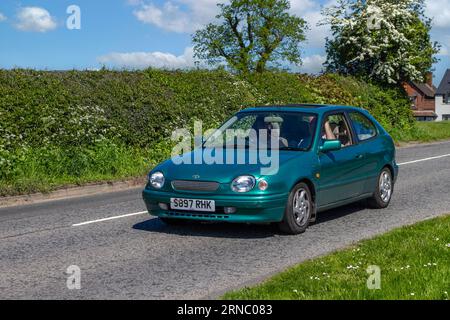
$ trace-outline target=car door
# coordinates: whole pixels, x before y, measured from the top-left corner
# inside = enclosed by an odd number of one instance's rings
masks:
[[[357,138],[359,153],[363,154],[364,160],[361,169],[361,176],[364,180],[363,190],[362,192],[367,194],[373,192],[377,182],[377,179],[384,154],[386,148],[383,143],[379,138],[379,133],[375,124],[365,115],[361,112],[357,111],[352,111],[347,114],[351,123],[356,140]]]
[[[321,206],[331,205],[338,202],[357,197],[362,194],[364,187],[364,179],[362,175],[364,168],[364,155],[361,151],[348,118],[345,112],[337,112],[324,115],[322,123],[322,131],[320,137],[321,139],[320,144],[329,137],[324,136],[324,128],[327,121],[332,125],[337,125],[338,129],[334,128],[336,138],[340,139],[342,148],[339,150],[327,152],[319,152],[318,156],[319,160],[319,190],[318,205]],[[346,134],[335,132],[345,128]]]

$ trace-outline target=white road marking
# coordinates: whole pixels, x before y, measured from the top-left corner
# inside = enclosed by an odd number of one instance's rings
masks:
[[[148,213],[148,211],[142,211],[140,212],[139,212],[127,214],[116,216],[100,219],[90,221],[74,224],[71,226],[74,227],[81,226],[95,223],[107,221],[117,219],[122,218],[139,215]]]
[[[127,214],[116,216],[100,219],[85,222],[74,224],[71,226],[74,227],[81,226],[95,223],[107,221],[117,219],[133,216],[149,213],[146,211],[142,211],[140,212],[139,212]],[[397,164],[400,166],[417,163],[420,162],[432,160],[446,157],[450,157],[450,154],[446,154],[444,155],[436,156],[427,158],[410,161]]]
[[[399,166],[411,164],[420,162],[432,160],[441,158],[448,157],[450,156],[450,154],[446,154],[444,155],[437,156],[421,159],[415,160],[402,163],[397,164],[399,165]]]

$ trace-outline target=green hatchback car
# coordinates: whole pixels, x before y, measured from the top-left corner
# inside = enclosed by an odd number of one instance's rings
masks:
[[[302,105],[266,106],[246,109],[237,113],[207,138],[202,140],[198,148],[175,156],[158,165],[149,173],[148,182],[143,192],[143,198],[149,213],[158,217],[167,224],[176,224],[186,220],[215,221],[241,223],[277,223],[284,233],[297,234],[304,232],[310,223],[316,221],[317,213],[364,199],[372,208],[384,208],[389,205],[398,173],[393,140],[381,125],[364,109],[344,106],[300,104]]]

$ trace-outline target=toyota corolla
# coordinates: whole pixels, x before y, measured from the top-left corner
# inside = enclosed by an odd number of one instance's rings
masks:
[[[168,225],[188,220],[213,221],[244,223],[277,223],[282,231],[291,234],[303,233],[310,223],[315,221],[319,212],[362,200],[374,208],[386,208],[391,200],[398,171],[395,159],[395,147],[392,139],[383,127],[365,110],[360,108],[324,105],[290,105],[249,108],[237,113],[201,143],[199,148],[172,158],[156,166],[148,175],[148,182],[143,192],[143,198],[150,214],[157,216]]]

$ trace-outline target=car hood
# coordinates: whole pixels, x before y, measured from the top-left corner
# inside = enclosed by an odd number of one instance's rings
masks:
[[[180,164],[178,161],[182,158],[173,159],[169,159],[154,169],[153,171],[162,171],[168,180],[189,180],[216,181],[220,183],[230,183],[236,176],[249,174],[257,177],[278,174],[281,170],[286,172],[288,163],[300,161],[305,157],[306,152],[300,151],[278,151],[278,162],[273,154],[273,158],[264,151],[262,154],[266,156],[265,161],[254,161],[250,164],[248,159],[259,159],[257,151],[245,149],[237,149],[230,155],[224,151],[221,157],[215,159],[222,159],[222,163],[217,163],[207,164],[204,159],[202,164],[195,164],[195,155],[199,155],[198,151],[187,153],[182,156],[184,160],[190,160],[190,164],[185,162]],[[237,164],[239,159],[246,159],[244,164]],[[210,155],[216,156],[213,150]],[[206,148],[204,152],[209,152]]]

